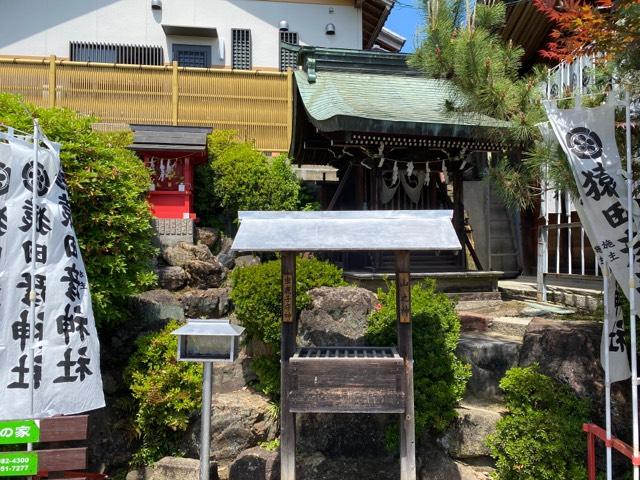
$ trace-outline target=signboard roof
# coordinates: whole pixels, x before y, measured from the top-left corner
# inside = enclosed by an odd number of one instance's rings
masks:
[[[312,212],[265,212],[257,211],[239,212],[240,227],[231,248],[236,251],[414,251],[460,250],[461,246],[451,221],[452,210],[402,210],[400,211],[334,211]]]

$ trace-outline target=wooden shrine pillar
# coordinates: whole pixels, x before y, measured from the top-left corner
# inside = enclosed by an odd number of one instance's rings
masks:
[[[453,224],[462,248],[460,252],[460,257],[459,264],[461,268],[466,269],[467,267],[467,262],[465,246],[466,231],[465,230],[465,223],[463,185],[463,172],[456,168],[452,173],[453,187]]]
[[[290,392],[289,359],[294,355],[296,348],[297,322],[296,311],[296,252],[281,252],[282,312],[281,335],[281,394],[280,423],[281,480],[295,480],[295,447],[296,443],[295,424],[295,413],[290,412],[289,390]]]
[[[400,454],[401,480],[416,480],[415,443],[414,387],[413,382],[413,356],[412,333],[411,302],[410,255],[408,251],[398,251],[395,255],[396,297],[398,344],[398,352],[404,360],[404,371],[405,411],[402,415],[400,423]]]

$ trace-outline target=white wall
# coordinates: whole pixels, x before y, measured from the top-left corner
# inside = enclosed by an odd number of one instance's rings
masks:
[[[362,48],[362,26],[361,11],[350,5],[328,5],[257,0],[162,0],[162,11],[151,10],[151,0],[0,0],[0,55],[21,56],[47,56],[53,54],[62,57],[69,57],[69,41],[80,41],[163,46],[165,53],[165,61],[171,60],[172,43],[207,45],[212,46],[212,64],[230,66],[231,56],[230,46],[231,28],[251,28],[253,63],[254,68],[279,66],[279,40],[278,27],[280,20],[288,20],[291,32],[298,32],[301,45],[309,45],[358,49]],[[211,38],[166,36],[161,24],[188,26],[216,27],[219,37],[224,40],[225,59],[220,60],[218,39]],[[331,36],[324,34],[327,22],[336,25],[336,35]]]

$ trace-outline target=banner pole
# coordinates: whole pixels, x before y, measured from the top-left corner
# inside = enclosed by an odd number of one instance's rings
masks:
[[[615,280],[611,278],[611,273],[608,265],[604,265],[602,270],[603,276],[603,286],[604,294],[603,298],[604,308],[604,320],[603,331],[609,333],[609,320],[611,316],[613,304],[613,311],[615,314]],[[607,441],[611,439],[611,393],[610,362],[609,347],[605,338],[604,345],[605,395],[605,407],[606,437]],[[606,468],[607,480],[612,480],[612,450],[608,441],[606,447]],[[613,290],[614,294],[610,295]]]
[[[29,299],[30,310],[29,321],[29,374],[31,378],[29,382],[30,388],[29,404],[30,418],[34,418],[34,387],[35,377],[34,372],[35,360],[34,343],[36,323],[36,296],[35,285],[36,263],[37,220],[38,178],[39,131],[38,119],[33,119],[33,153],[32,176],[31,237],[31,267]],[[30,442],[27,446],[27,451],[32,451],[33,446]]]
[[[631,135],[630,102],[628,88],[625,93],[626,131],[626,154],[627,158],[626,169],[627,179],[626,177],[627,188],[628,240],[629,272],[629,290],[630,318],[631,354],[631,377],[632,391],[633,451],[634,459],[639,457],[638,406],[638,391],[637,352],[636,329],[636,297],[635,258],[634,244],[633,219],[633,186],[634,188],[632,166]],[[634,465],[633,470],[633,474],[634,480],[640,480],[640,469],[638,465]]]

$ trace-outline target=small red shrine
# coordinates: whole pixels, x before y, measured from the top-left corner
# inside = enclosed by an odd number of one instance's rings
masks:
[[[134,143],[129,147],[138,154],[152,173],[152,183],[150,187],[149,202],[154,217],[164,219],[196,219],[193,210],[193,185],[194,169],[196,165],[205,163],[207,159],[207,136],[213,129],[204,127],[161,126],[157,125],[130,125],[134,135]]]

